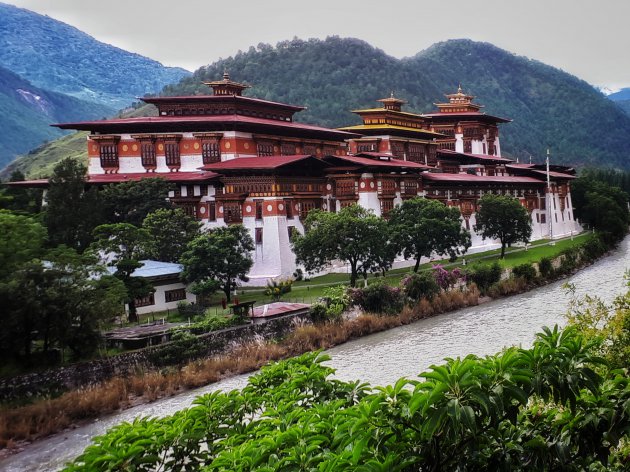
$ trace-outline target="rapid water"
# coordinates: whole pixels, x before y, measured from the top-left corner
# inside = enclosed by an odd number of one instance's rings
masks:
[[[523,294],[419,321],[413,324],[358,339],[326,351],[333,357],[329,364],[337,370],[336,376],[343,380],[360,380],[376,385],[390,384],[401,377],[415,378],[418,374],[446,357],[464,356],[471,353],[479,355],[494,354],[506,346],[517,345],[529,347],[542,326],[564,325],[567,309],[571,296],[563,287],[564,282],[574,283],[577,297],[589,293],[609,302],[617,295],[625,292],[626,287],[623,275],[630,267],[630,238],[628,236],[615,252],[572,277]],[[241,375],[205,387],[99,419],[79,428],[61,433],[28,446],[25,450],[0,462],[0,471],[55,471],[82,452],[93,436],[102,434],[109,428],[123,421],[130,421],[139,416],[164,416],[189,406],[196,396],[218,389],[227,390],[244,387],[249,376]]]

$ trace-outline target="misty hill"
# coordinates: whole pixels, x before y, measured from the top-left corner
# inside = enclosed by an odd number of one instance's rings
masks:
[[[630,100],[630,88],[624,88],[616,92],[608,95],[608,99],[619,102],[620,101],[625,101]]]
[[[85,100],[96,102],[117,110],[127,106],[138,96],[158,92],[165,85],[176,81],[190,73],[180,68],[165,67],[158,62],[140,55],[131,53],[98,41],[77,29],[64,23],[31,11],[0,3],[0,66],[10,70],[28,80],[37,87],[70,95]]]
[[[111,108],[58,93],[40,89],[12,72],[0,67],[0,127],[2,131],[0,135],[0,167],[7,165],[16,155],[26,152],[45,141],[54,140],[65,134],[60,130],[50,127],[50,123],[65,121],[72,119],[84,119],[109,116],[115,111]]]

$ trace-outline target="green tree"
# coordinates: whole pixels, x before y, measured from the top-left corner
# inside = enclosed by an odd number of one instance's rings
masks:
[[[103,222],[102,209],[97,189],[93,187],[86,191],[86,167],[75,160],[67,158],[57,164],[49,181],[49,186],[46,198],[47,203],[44,209],[44,222],[48,230],[50,246],[62,244],[76,249],[81,252],[87,248],[93,239],[92,234],[93,229]]]
[[[200,223],[191,217],[185,214],[183,210],[178,208],[171,209],[167,208],[161,208],[147,215],[143,222],[142,227],[149,233],[149,240],[146,247],[146,254],[148,258],[160,261],[171,262],[178,262],[188,243],[200,234]]]
[[[146,178],[139,181],[132,181],[109,185],[103,188],[101,195],[103,200],[106,219],[110,223],[128,223],[139,227],[147,215],[159,209],[173,207],[168,198],[168,192],[172,189],[172,185],[164,179],[157,177],[155,178]]]
[[[127,291],[125,300],[128,305],[129,311],[128,318],[130,322],[137,322],[138,318],[135,302],[137,298],[146,296],[155,291],[151,283],[144,278],[133,276],[134,271],[144,265],[139,261],[145,253],[145,249],[148,243],[150,236],[146,230],[127,223],[101,225],[94,230],[95,239],[91,249],[101,254],[107,261],[109,266],[115,267],[114,276],[123,282]]]
[[[469,232],[462,228],[459,209],[449,207],[438,201],[421,198],[414,198],[405,201],[391,212],[389,222],[391,237],[396,247],[403,252],[404,258],[415,258],[414,272],[417,272],[420,264],[421,257],[429,257],[433,254],[441,255],[448,254],[452,258],[466,252],[471,243]]]
[[[498,195],[486,194],[479,201],[479,206],[476,216],[476,223],[474,227],[475,231],[481,234],[484,238],[499,239],[501,246],[501,252],[500,259],[504,258],[506,247],[518,242],[528,242],[532,232],[530,216],[527,211],[519,202],[516,198]]]
[[[10,276],[19,266],[34,258],[40,257],[44,251],[43,247],[46,240],[46,230],[41,224],[30,217],[22,215],[18,215],[6,210],[0,210],[0,280]]]
[[[120,312],[125,289],[121,282],[110,276],[104,274],[104,268],[96,265],[96,259],[65,247],[58,247],[45,255],[45,262],[33,259],[19,266],[13,273],[11,278],[0,283],[0,303],[3,307],[0,318],[3,328],[0,332],[0,344],[6,355],[13,359],[30,363],[34,341],[46,360],[51,350],[69,348],[76,359],[92,353],[100,344],[100,322]]]
[[[35,214],[40,212],[42,200],[42,190],[40,189],[17,186],[8,186],[0,191],[0,208],[4,208],[18,213],[29,214]],[[9,178],[9,182],[20,182],[25,181],[25,176],[20,170],[14,170]]]
[[[614,243],[621,240],[627,232],[630,221],[630,213],[628,209],[628,194],[619,188],[587,176],[576,179],[572,184],[572,199],[574,206],[575,217],[582,223],[598,231],[608,243]]]
[[[226,227],[221,227],[200,235],[191,241],[188,245],[180,260],[184,267],[182,277],[188,282],[193,284],[193,290],[199,294],[208,294],[219,288],[225,293],[227,301],[231,301],[231,293],[237,286],[239,281],[248,281],[247,274],[253,265],[253,261],[250,253],[255,249],[254,243],[247,229],[240,225],[231,225]]]
[[[395,254],[389,242],[387,223],[367,210],[357,205],[351,205],[336,213],[332,213],[316,210],[309,212],[304,224],[305,230],[305,235],[296,235],[292,240],[293,248],[296,255],[296,261],[304,266],[307,271],[321,270],[333,261],[337,260],[345,262],[350,266],[350,284],[354,287],[360,274],[365,277],[371,272],[384,270],[391,266]]]

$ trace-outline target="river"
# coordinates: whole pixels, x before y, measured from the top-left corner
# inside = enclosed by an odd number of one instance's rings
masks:
[[[577,296],[587,294],[596,295],[605,301],[611,301],[617,295],[625,292],[626,287],[623,275],[630,267],[630,237],[627,237],[616,251],[568,279],[551,284],[520,295],[494,301],[475,307],[460,310],[352,341],[326,351],[333,357],[329,364],[337,370],[336,376],[343,380],[361,380],[376,385],[390,384],[401,377],[415,378],[419,373],[446,357],[464,356],[471,353],[479,355],[493,354],[510,345],[530,346],[536,333],[544,326],[563,325],[571,295],[562,287],[565,282],[575,284]],[[0,471],[20,472],[57,470],[80,453],[89,443],[91,437],[101,434],[114,425],[141,416],[165,416],[190,405],[196,396],[218,389],[228,390],[244,387],[249,375],[240,375],[208,386],[149,404],[136,407],[105,417],[73,430],[63,432],[28,446],[23,451],[0,462]]]

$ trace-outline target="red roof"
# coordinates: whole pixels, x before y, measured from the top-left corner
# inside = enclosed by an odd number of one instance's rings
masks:
[[[501,122],[507,123],[513,121],[510,119],[495,116],[480,112],[456,112],[450,113],[446,112],[437,112],[435,113],[430,113],[420,115],[424,118],[462,117],[479,118]]]
[[[481,176],[469,174],[434,173],[424,173],[421,177],[425,180],[440,182],[464,182],[473,184],[510,183],[544,184],[544,182],[538,179],[531,177],[507,176]]]
[[[360,136],[356,134],[302,123],[283,121],[239,115],[218,115],[206,116],[169,116],[122,118],[103,120],[68,123],[61,123],[51,125],[64,129],[71,129],[92,131],[106,129],[110,132],[122,131],[132,126],[142,127],[143,129],[160,128],[160,126],[167,125],[167,130],[174,131],[173,125],[188,125],[188,128],[199,130],[208,125],[213,126],[216,130],[218,125],[223,124],[234,125],[243,124],[260,125],[278,128],[295,130],[324,132],[345,139]]]
[[[232,159],[203,166],[201,169],[220,172],[224,170],[269,170],[278,168],[308,159],[312,159],[326,165],[322,160],[310,155],[274,155],[276,156],[252,157],[245,157]]]
[[[220,101],[228,101],[232,100],[245,103],[249,102],[258,104],[267,105],[289,109],[295,111],[300,111],[306,109],[306,107],[302,106],[293,105],[250,97],[235,95],[194,95],[190,96],[174,96],[152,97],[136,97],[146,103],[159,104],[157,103],[197,102]]]
[[[137,181],[148,178],[162,178],[170,182],[204,182],[216,178],[219,174],[213,172],[196,171],[192,172],[144,173],[122,173],[96,174],[88,175],[87,182],[95,184],[100,183],[116,183],[132,181]]]
[[[485,160],[489,161],[510,162],[514,161],[511,159],[505,158],[492,155],[482,154],[476,154],[459,152],[451,150],[445,149],[439,149],[438,154],[450,156],[463,156],[483,161]]]
[[[397,168],[411,169],[424,170],[433,169],[433,167],[414,162],[392,158],[391,156],[375,153],[375,154],[388,157],[386,159],[380,158],[370,158],[355,156],[326,156],[324,160],[338,159],[349,162],[366,166],[380,167]],[[365,155],[369,153],[361,153]]]
[[[533,168],[528,165],[508,165],[507,168],[512,168],[526,171],[528,173],[532,173],[541,176],[546,179],[547,171]],[[549,171],[549,176],[553,178],[564,179],[574,179],[577,177],[570,174],[554,171]]]

